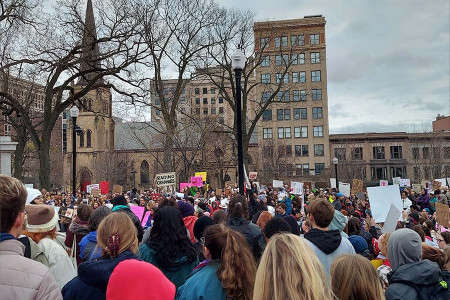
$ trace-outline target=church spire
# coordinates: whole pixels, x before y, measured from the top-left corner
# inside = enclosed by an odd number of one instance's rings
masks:
[[[97,39],[95,20],[93,9],[92,0],[88,0],[87,5],[85,19],[83,36],[82,45],[82,52],[81,57],[80,70],[83,71],[91,70],[97,68],[97,69],[101,68],[99,58],[100,57]],[[96,72],[90,72],[81,77],[78,82],[79,85],[85,85],[92,80],[96,76]],[[103,82],[103,80],[99,80],[98,82]]]

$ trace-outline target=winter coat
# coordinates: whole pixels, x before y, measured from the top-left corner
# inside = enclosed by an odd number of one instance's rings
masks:
[[[222,285],[220,280],[217,275],[217,268],[219,267],[220,261],[213,260],[206,263],[203,263],[190,274],[184,285],[178,288],[176,299],[179,300],[202,300],[207,299],[222,300],[226,300],[226,292]]]
[[[195,238],[193,230],[194,229],[194,225],[196,221],[198,218],[195,216],[188,216],[183,219],[183,221],[185,226],[188,230],[190,235],[190,239],[192,243],[195,243]]]
[[[82,221],[77,219],[75,222],[71,223],[66,233],[65,246],[69,248],[72,248],[74,241],[74,235],[76,238],[76,252],[75,252],[77,260],[77,265],[79,265],[84,261],[79,257],[80,252],[80,248],[78,244],[81,242],[82,238],[88,234],[89,232],[88,225],[88,221]]]
[[[318,257],[323,266],[326,273],[330,276],[330,268],[332,263],[335,258],[342,254],[356,254],[354,248],[350,242],[347,238],[341,236],[339,230],[332,230],[324,231],[317,229],[313,228],[304,235],[306,241],[312,248]]]
[[[436,299],[450,299],[450,289],[443,290],[440,282],[444,281],[442,275],[443,275],[437,264],[426,259],[420,261],[402,265],[388,275],[389,282],[389,286],[386,291],[386,300],[401,300],[422,299],[421,294],[429,295],[430,293],[437,292],[441,290],[442,294]],[[447,282],[447,286],[450,286],[450,282]]]
[[[93,299],[97,300],[106,299],[106,292],[109,279],[115,267],[121,262],[128,259],[138,259],[138,257],[129,250],[120,254],[115,258],[104,258],[82,263],[79,267],[78,276],[73,279],[62,288],[62,293],[65,300],[89,300]]]
[[[265,246],[265,240],[263,234],[261,230],[257,225],[252,223],[248,221],[243,218],[228,218],[226,225],[232,229],[238,231],[243,234],[246,239],[249,246],[256,260],[258,261],[262,254],[264,250]]]
[[[97,231],[91,231],[93,232],[89,232],[86,236],[84,236],[78,245],[80,250],[79,258],[83,261],[87,261],[99,258],[102,256],[103,252],[101,248],[97,246]]]
[[[420,210],[422,210],[427,207],[429,206],[430,199],[428,195],[429,194],[420,194],[417,199],[417,203],[420,207]]]
[[[113,212],[123,212],[127,214],[131,219],[137,230],[138,241],[139,243],[142,241],[144,233],[144,231],[140,221],[138,217],[127,207],[128,208],[122,208],[115,210],[113,208]]]
[[[188,257],[184,256],[177,259],[173,265],[168,268],[163,268],[159,267],[155,257],[156,253],[154,249],[150,248],[148,245],[143,243],[139,248],[139,255],[141,259],[154,265],[159,268],[170,281],[175,284],[176,288],[177,288],[184,284],[188,276],[192,271],[200,262],[198,258],[192,262],[188,262]]]
[[[49,238],[43,238],[37,244],[30,238],[31,254],[31,259],[32,259],[41,263],[48,267],[53,276],[56,280],[58,286],[62,289],[66,283],[73,279],[77,274],[75,269],[69,256],[64,248],[58,244],[53,240]]]
[[[24,257],[25,246],[20,242],[15,239],[0,241],[0,299],[17,299],[26,300],[30,299],[43,300],[58,300],[62,299],[61,292],[53,276],[47,267],[42,264]]]

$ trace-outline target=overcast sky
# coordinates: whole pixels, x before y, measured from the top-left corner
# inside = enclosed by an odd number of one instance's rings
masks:
[[[449,0],[435,0],[431,1],[415,0],[316,0],[312,1],[292,0],[219,0],[220,3],[228,7],[251,9],[255,11],[257,21],[301,18],[307,15],[322,14],[326,19],[326,33],[329,111],[330,133],[382,132],[391,131],[420,131],[431,128],[431,123],[439,113],[446,115],[450,115],[450,48]]]

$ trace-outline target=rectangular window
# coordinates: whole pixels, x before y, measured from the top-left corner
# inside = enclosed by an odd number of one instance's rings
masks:
[[[284,119],[284,113],[283,109],[277,109],[277,120],[280,121]]]
[[[290,92],[288,91],[284,91],[283,94],[283,101],[285,102],[289,102],[290,100]]]
[[[290,120],[290,109],[284,109],[284,120]]]
[[[263,121],[273,120],[272,119],[272,110],[265,110],[263,113],[262,118],[263,116]]]
[[[295,156],[298,157],[305,156],[309,156],[308,149],[308,145],[295,145]]]
[[[200,89],[199,88],[195,88],[195,94],[198,95],[200,94]]]
[[[299,101],[300,99],[300,95],[299,90],[293,90],[293,101]],[[294,72],[293,74],[295,74]]]
[[[298,38],[298,43],[300,46],[304,46],[305,42],[304,44],[304,35],[299,35]]]
[[[294,108],[293,111],[293,119],[295,120],[299,120],[300,118],[300,108]]]
[[[302,120],[306,120],[307,118],[307,109],[305,108],[301,108],[300,111],[300,117]]]
[[[270,37],[263,37],[261,38],[260,39],[260,47],[263,48],[267,46],[269,46],[270,39],[268,38]]]
[[[323,126],[313,126],[313,133],[314,137],[323,137]]]
[[[307,97],[306,90],[300,90],[300,100],[302,101],[306,101],[307,99]]]
[[[203,94],[208,94],[208,88],[203,88]]]
[[[413,167],[414,178],[417,179],[421,178],[420,177],[420,167]]]
[[[268,102],[271,96],[271,92],[262,92],[261,99],[263,103]]]
[[[390,167],[391,177],[394,178],[394,177],[407,178],[406,171],[406,167]]]
[[[285,127],[284,130],[284,137],[287,138],[291,138],[291,128],[289,127]]]
[[[223,114],[224,112],[224,108],[223,107],[219,107],[219,114]]]
[[[268,73],[266,74],[261,74],[261,83],[270,83],[271,81],[271,77],[270,75],[272,74],[268,74]]]
[[[322,107],[313,107],[313,111],[312,109],[313,115],[313,119],[321,119],[323,118]]]
[[[363,158],[363,148],[361,147],[353,147],[355,148],[351,148],[352,161],[353,160],[362,160]]]
[[[373,180],[386,180],[387,178],[387,168],[385,167],[371,167],[372,179]]]
[[[275,37],[275,47],[279,48],[280,46],[281,48],[281,38],[279,37]]]
[[[276,97],[278,101],[282,101],[284,96],[284,95],[283,91],[281,91],[277,93]]]
[[[402,146],[390,146],[391,158],[392,159],[401,159],[402,157]],[[396,177],[398,176],[393,176]]]
[[[301,127],[294,127],[294,138],[300,138],[301,136]]]
[[[322,93],[321,89],[312,89],[312,100],[322,100]]]
[[[320,44],[320,39],[319,34],[310,34],[310,45],[316,45]]]
[[[319,70],[315,70],[317,71],[311,71],[311,81],[314,82],[320,82],[321,80],[321,71]]]
[[[292,145],[286,145],[285,150],[286,150],[285,153],[287,157],[292,157]]]
[[[301,138],[307,138],[308,136],[308,127],[306,126],[302,126],[301,129]]]
[[[272,128],[263,128],[263,139],[271,139],[272,137]]]
[[[296,35],[292,35],[291,38],[291,47],[296,46],[298,46],[298,36]]]
[[[299,73],[299,82],[304,83],[306,82],[306,72],[302,71],[300,72]]]
[[[216,114],[216,107],[212,107],[211,110],[211,114]]]
[[[385,159],[385,147],[383,146],[377,146],[373,147],[373,159]]]
[[[281,55],[276,55],[276,64],[277,66],[286,65],[289,63],[289,56],[288,54],[285,54]]]
[[[282,78],[282,74],[280,73],[276,73],[276,83],[279,84],[280,83]]]
[[[270,56],[263,56],[261,59],[261,66],[264,67],[269,67],[270,65]]]
[[[223,102],[223,97],[219,97],[219,104],[222,104]]]
[[[195,100],[195,104],[198,105],[200,105],[200,98],[196,98]]]
[[[423,147],[422,152],[423,150],[423,158],[425,159],[429,159],[430,157],[430,148],[428,147]]]
[[[325,164],[323,163],[316,163],[315,166],[315,174],[318,175],[322,173],[325,168]]]
[[[215,88],[211,88],[210,90],[210,94],[215,94]]]
[[[282,127],[278,127],[278,137],[279,139],[283,139],[284,137],[284,128]]]
[[[314,155],[317,156],[324,156],[324,145],[322,144],[315,144],[314,147]]]
[[[315,64],[320,63],[320,52],[311,52],[310,54],[311,64]]]
[[[224,124],[224,118],[223,117],[219,117],[219,124]]]
[[[287,73],[284,75],[283,82],[284,83],[289,83],[289,73]]]
[[[281,42],[283,47],[288,47],[288,37],[286,36],[282,36],[281,38]]]
[[[203,114],[208,114],[208,108],[203,108]]]
[[[346,148],[335,148],[334,151],[334,157],[338,158],[339,161],[345,161],[346,159]]]
[[[414,160],[416,160],[420,158],[419,148],[418,147],[414,147],[413,149],[412,147],[412,156]]]
[[[215,97],[212,97],[211,100],[211,104],[216,104],[216,100]]]
[[[294,83],[298,83],[299,81],[299,73],[297,72],[292,72],[292,82]]]
[[[309,156],[309,149],[308,145],[302,145],[302,156]]]
[[[196,107],[195,112],[196,110],[196,115],[200,115],[200,108],[198,107]]]
[[[204,105],[208,104],[208,98],[203,98],[203,103]]]
[[[305,64],[305,53],[299,53],[298,56],[298,64]]]

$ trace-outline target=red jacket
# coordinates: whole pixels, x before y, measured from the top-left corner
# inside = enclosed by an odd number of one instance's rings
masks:
[[[183,223],[184,222],[186,228],[189,230],[191,241],[193,243],[195,243],[195,238],[193,230],[194,229],[194,225],[196,221],[198,218],[195,216],[188,216],[183,219]]]

